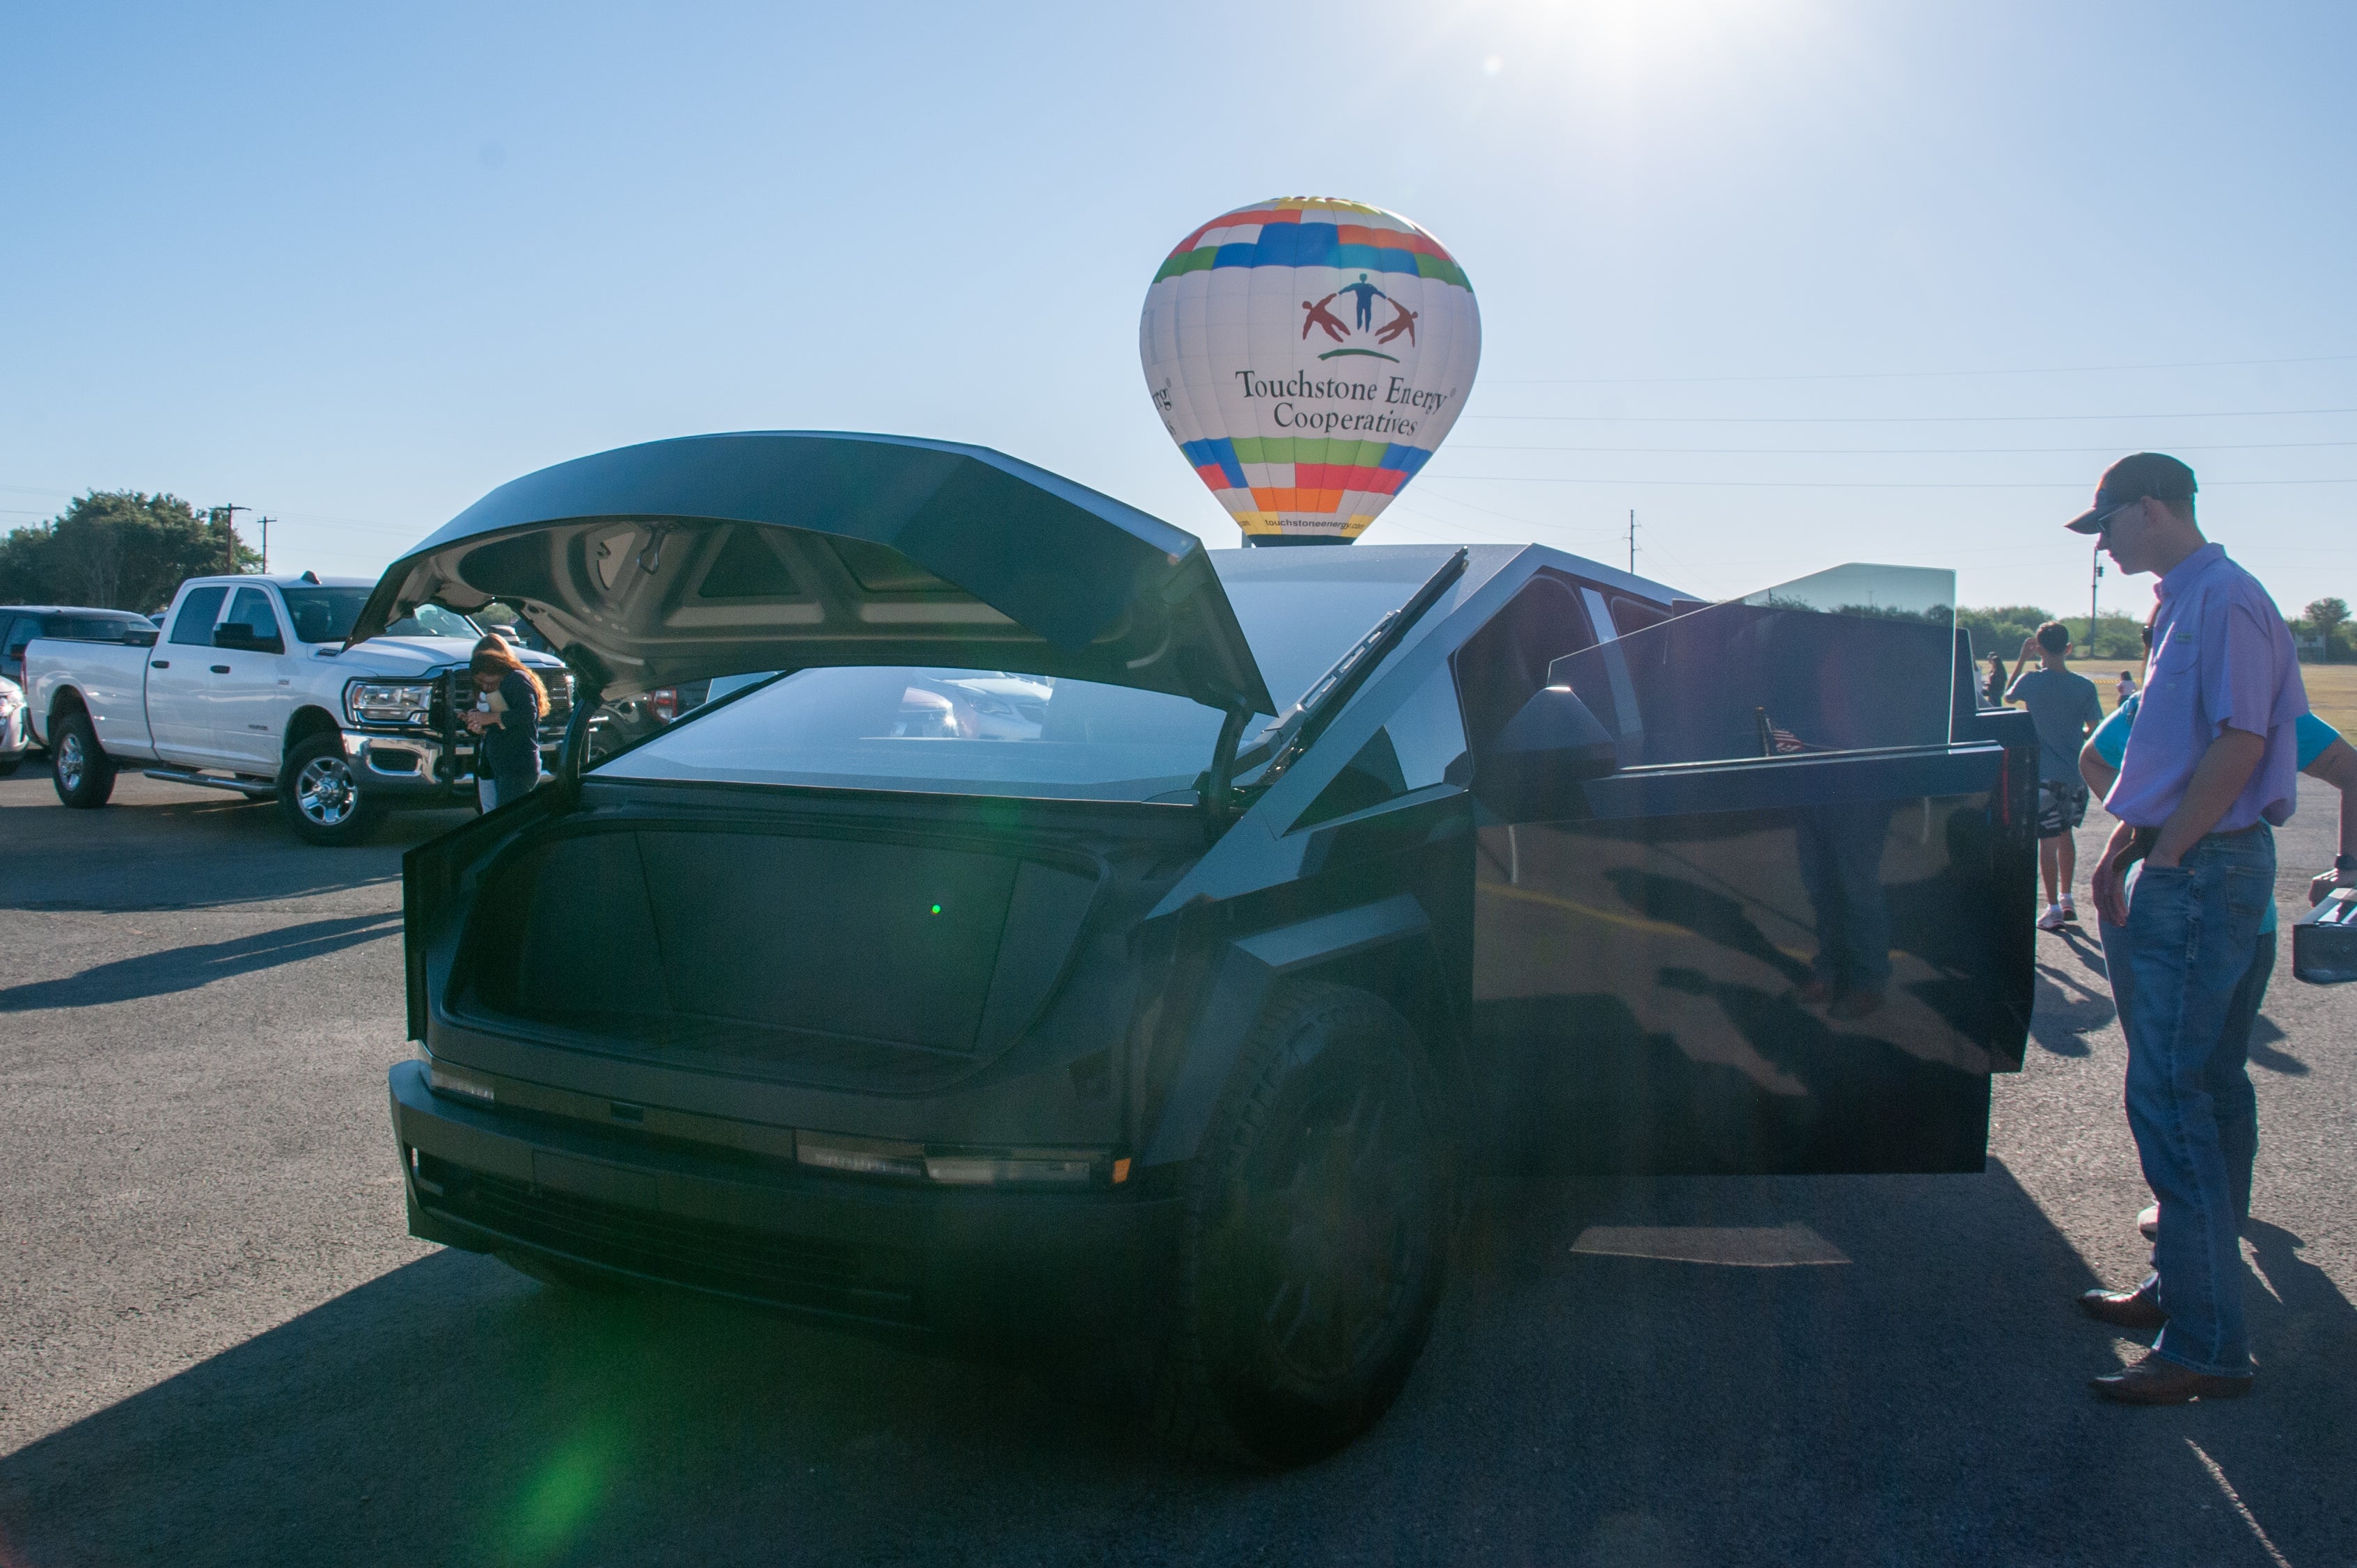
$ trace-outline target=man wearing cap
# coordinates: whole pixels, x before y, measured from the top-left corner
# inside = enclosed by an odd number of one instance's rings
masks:
[[[2254,1380],[2244,1323],[2239,1220],[2210,1079],[2235,992],[2254,957],[2261,918],[2275,891],[2274,826],[2288,819],[2296,802],[2295,720],[2308,709],[2290,633],[2264,588],[2196,527],[2193,472],[2175,458],[2144,452],[2119,460],[2104,475],[2093,508],[2066,526],[2097,537],[2122,573],[2158,575],[2151,662],[2136,723],[2104,805],[2119,822],[2093,874],[2097,917],[2111,927],[2115,994],[2135,996],[2120,1012],[2130,1051],[2125,1102],[2145,1176],[2160,1202],[2151,1275],[2133,1292],[2089,1291],[2080,1301],[2087,1315],[2121,1328],[2160,1331],[2151,1351],[2126,1370],[2093,1380],[2097,1393],[2126,1403],[2169,1404],[2246,1394]],[[2132,899],[2123,893],[2123,875],[2142,859]]]

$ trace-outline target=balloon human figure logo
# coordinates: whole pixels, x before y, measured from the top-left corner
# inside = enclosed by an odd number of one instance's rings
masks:
[[[1457,419],[1479,363],[1480,321],[1465,272],[1431,234],[1395,212],[1332,198],[1284,198],[1229,211],[1189,234],[1166,258],[1149,287],[1140,326],[1141,360],[1157,412],[1189,464],[1253,542],[1345,542],[1358,538],[1426,463]]]
[[[1348,294],[1355,296],[1355,331],[1367,331],[1372,328],[1373,301],[1380,299],[1391,306],[1395,314],[1374,336],[1378,342],[1390,343],[1405,333],[1413,346],[1417,312],[1412,311],[1367,281],[1367,274],[1361,273],[1357,283],[1350,284],[1315,302],[1303,300],[1304,319],[1300,335],[1306,339],[1313,327],[1322,329],[1332,341],[1343,344],[1354,331],[1330,314],[1329,307],[1339,295]],[[1362,347],[1341,347],[1319,353],[1321,360],[1353,355],[1375,358],[1397,363],[1398,356]]]

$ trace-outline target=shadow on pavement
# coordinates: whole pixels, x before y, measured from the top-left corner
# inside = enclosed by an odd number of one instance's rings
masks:
[[[397,912],[330,918],[281,927],[233,940],[161,950],[95,966],[70,976],[0,988],[0,1013],[120,1002],[191,990],[221,979],[324,955],[401,932],[401,915]]]
[[[2085,930],[2067,929],[2052,936],[2061,943],[2067,959],[2045,939],[2040,940],[2031,1036],[2040,1047],[2058,1057],[2083,1058],[2091,1054],[2087,1036],[2109,1027],[2116,1015],[2104,957],[2098,941]]]
[[[372,899],[396,898],[401,853],[472,818],[471,810],[404,811],[387,814],[368,843],[350,848],[320,848],[296,838],[277,806],[128,776],[119,782],[114,802],[98,811],[70,811],[57,802],[47,779],[21,774],[0,784],[1,908],[33,910],[110,910],[215,908],[373,889]]]
[[[407,1265],[0,1460],[0,1561],[14,1565],[117,1562],[606,1563],[706,1561],[1639,1563],[2087,1563],[2132,1555],[2147,1566],[2266,1560],[2187,1443],[2199,1442],[2292,1562],[2346,1561],[2350,1412],[2357,1408],[2357,1316],[2286,1233],[2255,1225],[2259,1264],[2283,1302],[2251,1287],[2267,1381],[2240,1403],[2132,1412],[2095,1402],[2083,1380],[2117,1363],[2112,1340],[2072,1306],[2091,1273],[2007,1171],[1975,1176],[1620,1180],[1518,1192],[1477,1212],[1431,1347],[1398,1407],[1367,1439],[1324,1464],[1282,1477],[1243,1476],[1169,1459],[1124,1414],[1060,1404],[1021,1378],[682,1296],[578,1296],[530,1284],[488,1260],[444,1251]],[[1736,1268],[1570,1251],[1593,1223],[1728,1227],[1806,1223],[1853,1261],[1841,1266]]]

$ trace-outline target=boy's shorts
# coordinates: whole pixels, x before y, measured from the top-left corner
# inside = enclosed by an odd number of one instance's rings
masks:
[[[2089,802],[2089,790],[2083,782],[2043,779],[2040,783],[2036,830],[2040,838],[2056,838],[2071,832],[2083,822]]]

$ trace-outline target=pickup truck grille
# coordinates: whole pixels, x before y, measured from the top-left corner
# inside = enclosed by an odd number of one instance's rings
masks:
[[[437,682],[428,720],[430,726],[447,737],[462,733],[462,715],[473,708],[478,695],[468,669],[463,666],[446,672]],[[538,735],[544,745],[560,742],[571,713],[573,676],[565,671],[540,671],[548,694],[548,712],[543,715]]]

